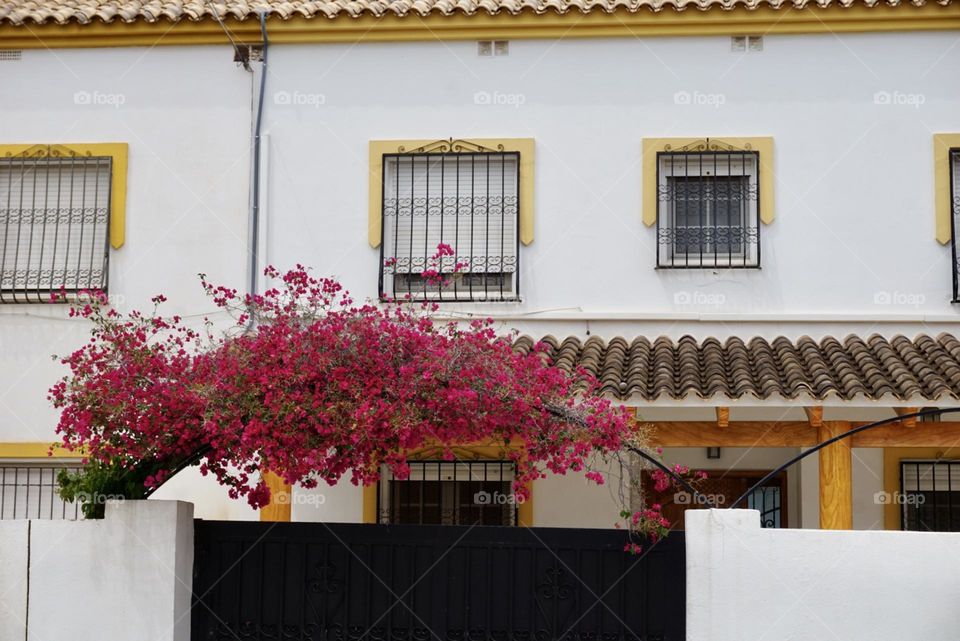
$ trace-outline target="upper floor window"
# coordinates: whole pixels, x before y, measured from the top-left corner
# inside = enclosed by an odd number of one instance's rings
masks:
[[[476,151],[384,154],[382,158],[381,261],[379,288],[382,299],[409,298],[432,301],[506,301],[519,299],[520,152],[494,151],[480,148]],[[434,258],[441,243],[452,248],[452,254]],[[430,271],[440,272],[440,279],[430,277]]]
[[[484,525],[517,525],[517,504],[512,489],[515,472],[515,463],[505,460],[482,460],[456,461],[424,460],[409,462],[410,474],[406,479],[397,479],[385,468],[378,489],[378,522],[387,524]]]
[[[662,151],[657,153],[657,180],[658,202],[657,207],[658,267],[673,268],[756,267],[760,265],[759,156],[758,151],[740,150],[713,144],[693,150]]]
[[[952,261],[953,294],[952,301],[956,303],[960,302],[960,255],[958,255],[958,236],[960,236],[960,149],[954,148],[949,151],[950,191],[949,195],[950,201],[950,206]]]
[[[107,290],[113,160],[112,156],[42,153],[0,158],[0,302],[49,302],[52,293],[64,291],[72,295],[83,290]]]

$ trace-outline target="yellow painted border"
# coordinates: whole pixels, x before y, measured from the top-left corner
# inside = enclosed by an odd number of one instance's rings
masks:
[[[525,245],[532,243],[534,236],[534,192],[535,140],[531,138],[464,138],[465,141],[489,148],[520,153],[520,183],[519,187],[520,209],[519,233],[521,242]],[[378,140],[369,142],[369,194],[368,217],[368,239],[371,246],[375,248],[380,246],[381,238],[382,175],[384,154],[398,153],[401,147],[407,151],[435,143],[436,139],[422,139],[420,140]]]
[[[810,4],[802,9],[762,6],[751,10],[742,6],[678,11],[668,8],[658,11],[602,11],[535,14],[531,9],[514,14],[507,12],[445,15],[433,13],[422,17],[414,11],[403,17],[391,14],[380,17],[366,14],[354,18],[345,12],[335,19],[295,16],[283,21],[272,16],[268,21],[271,43],[360,42],[507,39],[550,39],[592,37],[724,36],[753,33],[774,34],[818,33],[828,34],[868,32],[939,31],[960,29],[960,4],[944,5],[929,1],[917,7],[913,3],[821,7]],[[179,45],[230,44],[222,28],[212,19],[171,22],[167,20],[125,22],[119,19],[106,23],[97,20],[87,24],[28,23],[20,26],[0,24],[0,41],[6,49]],[[223,22],[235,40],[244,43],[260,43],[260,32],[255,15],[244,21],[228,17]]]
[[[293,489],[291,485],[286,483],[279,475],[268,471],[263,473],[263,477],[271,493],[271,502],[260,510],[260,521],[279,522],[291,522],[292,510],[292,495]]]
[[[645,225],[650,226],[655,225],[657,218],[658,195],[657,176],[657,153],[671,148],[676,149],[706,139],[705,135],[700,137],[666,138],[643,138],[642,146],[642,218]],[[761,222],[768,224],[774,222],[774,143],[772,137],[720,137],[708,136],[711,141],[729,145],[742,149],[759,151],[759,168],[760,212]]]
[[[79,459],[84,457],[83,451],[69,451],[65,449],[57,442],[0,442],[0,459],[46,459],[50,458],[65,459]],[[54,451],[49,453],[52,446]]]
[[[501,458],[507,450],[523,448],[522,444],[512,442],[509,446],[499,445],[473,445],[455,446],[454,450],[466,451],[471,458],[497,460]],[[372,484],[364,487],[362,493],[362,523],[377,524],[377,500],[378,484]],[[519,505],[517,511],[518,527],[532,527],[534,523],[534,492],[536,484],[529,488],[527,500]],[[416,460],[420,458],[435,458],[437,453],[437,446],[420,448],[408,454],[409,460]]]
[[[883,483],[884,491],[890,496],[900,492],[900,461],[906,459],[917,459],[934,460],[944,458],[960,458],[960,447],[950,448],[924,448],[905,447],[901,448],[884,448],[883,457]],[[900,530],[901,526],[900,506],[893,503],[889,503],[884,506],[884,529],[889,530]]]
[[[50,146],[66,148],[80,155],[107,156],[112,158],[110,217],[110,244],[115,249],[122,247],[125,241],[125,213],[127,182],[128,143],[36,143],[34,144],[0,144],[0,157],[19,156],[39,148]]]
[[[950,165],[950,150],[960,148],[960,134],[951,134],[942,133],[933,135],[934,169],[935,219],[935,231],[937,241],[945,245],[951,242],[951,214],[952,216]]]

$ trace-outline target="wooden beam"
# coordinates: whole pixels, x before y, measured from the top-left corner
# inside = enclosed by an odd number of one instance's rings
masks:
[[[270,504],[262,508],[260,512],[260,521],[271,521],[288,522],[291,520],[292,486],[284,482],[282,478],[276,474],[271,472],[264,472],[264,479],[271,492],[271,499]]]
[[[729,407],[722,406],[718,406],[715,408],[717,420],[717,426],[721,428],[725,428],[729,426]]]
[[[852,467],[851,444],[848,438],[825,447],[819,451],[819,513],[821,529],[838,530],[852,530]],[[850,423],[835,421],[826,421],[818,431],[820,443],[851,429]]]
[[[808,418],[809,423],[811,427],[818,428],[822,427],[823,423],[823,406],[815,406],[813,407],[805,407],[804,409]]]
[[[818,431],[805,421],[731,421],[721,430],[715,421],[694,421],[656,422],[642,421],[649,428],[651,445],[662,447],[810,447],[819,443]],[[859,433],[849,438],[852,447],[960,447],[960,422],[918,422],[914,428],[908,428],[902,423],[892,423]],[[850,423],[851,428],[867,422]]]
[[[898,416],[903,416],[906,414],[916,413],[919,409],[915,407],[913,408],[893,408]],[[917,418],[918,417],[914,416],[901,421],[903,425],[907,428],[915,428],[917,424]]]

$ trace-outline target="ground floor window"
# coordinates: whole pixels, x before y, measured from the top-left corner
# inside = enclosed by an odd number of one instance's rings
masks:
[[[48,463],[25,463],[0,461],[0,520],[9,519],[76,519],[80,517],[79,506],[76,502],[69,503],[62,500],[57,491],[57,474],[64,469],[75,470],[80,468],[77,463],[66,464]]]
[[[901,508],[901,525],[903,530],[952,532],[960,530],[960,461],[934,460],[900,461],[901,495],[897,498]]]
[[[378,486],[378,522],[387,524],[490,525],[512,526],[517,524],[517,504],[512,488],[515,472],[514,462],[503,460],[444,461],[436,460],[410,461],[410,476],[406,479],[397,479],[386,469]]]

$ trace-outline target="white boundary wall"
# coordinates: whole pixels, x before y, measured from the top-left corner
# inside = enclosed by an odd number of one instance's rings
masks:
[[[960,631],[960,533],[865,531],[779,530],[760,528],[759,513],[752,510],[705,510],[686,513],[687,586],[687,641],[833,641],[876,641],[912,639],[931,641],[957,641]]]
[[[105,520],[75,521],[25,520],[0,522],[0,641],[50,641],[66,639],[73,641],[189,641],[193,554],[193,505],[184,502],[151,500],[108,503]]]

